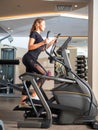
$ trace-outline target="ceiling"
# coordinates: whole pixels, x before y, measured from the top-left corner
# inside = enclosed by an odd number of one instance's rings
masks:
[[[9,1],[4,0],[0,0],[0,17],[2,18],[6,17],[11,18],[12,16],[15,17],[25,15],[29,15],[41,13],[59,13],[59,11],[72,11],[83,7],[87,5],[88,1],[89,0],[27,0],[29,1],[25,0],[7,0]],[[73,6],[77,4],[77,7]],[[4,7],[5,7],[7,6],[7,7],[5,10]],[[60,6],[62,5],[63,7]]]
[[[61,33],[62,38],[66,36],[72,36],[75,38],[76,36],[76,43],[80,36],[81,37],[85,39],[88,35],[88,18],[87,20],[88,12],[88,0],[27,0],[7,0],[9,1],[4,0],[0,0],[0,35],[1,39],[9,35],[10,33],[12,36],[13,37],[27,37],[29,36],[29,32],[33,22],[34,21],[36,17],[41,17],[45,18],[46,22],[46,30],[41,34],[45,37],[48,30],[52,31],[50,35],[52,36],[58,33]],[[76,18],[76,16],[81,16],[81,18]],[[75,16],[71,16],[72,14],[77,15]]]

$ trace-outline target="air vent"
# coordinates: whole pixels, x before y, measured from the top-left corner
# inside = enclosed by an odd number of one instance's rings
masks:
[[[56,10],[59,11],[72,11],[72,5],[56,5]]]

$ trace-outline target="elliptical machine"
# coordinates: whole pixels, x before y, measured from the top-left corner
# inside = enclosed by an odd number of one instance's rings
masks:
[[[98,122],[96,121],[97,111],[97,102],[91,89],[87,82],[78,77],[74,72],[73,74],[68,56],[66,52],[68,44],[71,40],[71,37],[68,37],[68,38],[61,47],[59,47],[55,54],[55,43],[51,50],[51,55],[50,53],[46,51],[46,52],[49,56],[50,61],[55,61],[61,63],[65,68],[67,72],[67,77],[65,78],[59,78],[51,76],[46,76],[37,74],[25,73],[21,75],[20,74],[20,79],[21,79],[27,91],[29,103],[30,101],[30,108],[19,108],[19,106],[17,106],[13,109],[16,110],[20,110],[25,111],[24,116],[26,120],[24,121],[19,121],[17,125],[19,126],[17,127],[30,127],[49,128],[52,124],[52,123],[64,125],[69,124],[87,124],[92,126],[92,128],[97,129],[98,129]],[[60,85],[52,89],[52,97],[50,98],[49,99],[42,87],[41,85],[40,89],[37,85],[36,78],[41,78],[45,80],[54,80],[60,82]],[[30,96],[29,90],[28,90],[26,85],[26,81],[30,81],[40,100],[32,100]],[[57,52],[60,56],[59,58],[56,54]],[[26,119],[30,118],[33,120],[28,120]],[[54,52],[54,56],[52,55]],[[62,62],[61,60],[62,58]]]

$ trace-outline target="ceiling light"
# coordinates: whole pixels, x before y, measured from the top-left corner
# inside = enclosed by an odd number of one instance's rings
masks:
[[[13,32],[13,28],[12,30],[9,26],[8,29],[7,27],[8,31],[12,33]]]
[[[77,6],[79,5],[74,5],[75,8],[79,7]]]
[[[6,29],[10,30],[12,28],[9,27]]]

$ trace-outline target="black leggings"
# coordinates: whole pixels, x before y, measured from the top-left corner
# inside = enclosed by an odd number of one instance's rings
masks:
[[[32,73],[36,72],[38,74],[47,75],[47,72],[39,62],[35,60],[32,56],[27,53],[23,56],[23,57],[22,61],[26,68],[26,72]],[[27,95],[27,93],[25,89],[25,87],[23,87],[22,94],[23,95]],[[31,84],[29,81],[26,81],[26,84],[28,88],[28,90]],[[41,82],[41,79],[38,80]]]

